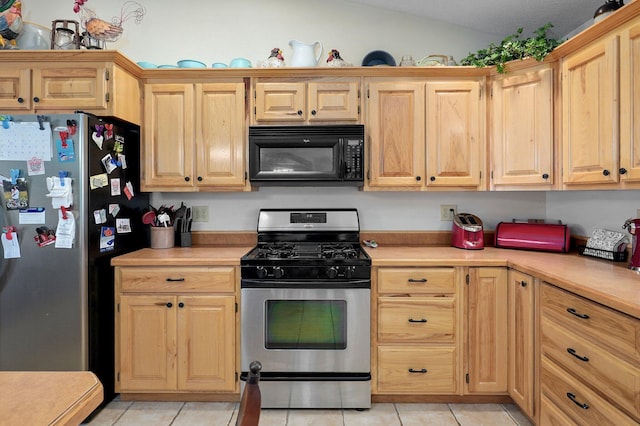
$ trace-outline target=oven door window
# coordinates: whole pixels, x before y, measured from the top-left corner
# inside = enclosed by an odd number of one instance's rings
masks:
[[[266,300],[266,319],[265,348],[270,349],[293,349],[342,350],[346,349],[347,341],[347,312],[346,301],[342,300]]]

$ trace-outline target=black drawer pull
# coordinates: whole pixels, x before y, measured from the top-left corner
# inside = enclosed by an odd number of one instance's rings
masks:
[[[587,408],[588,410],[589,406],[587,403],[581,403],[576,400],[576,396],[572,393],[569,392],[566,394],[569,399],[581,408],[586,410]]]
[[[589,317],[589,315],[585,314],[580,314],[573,308],[567,308],[567,312],[573,315],[582,319],[588,319]]]
[[[419,370],[414,370],[413,368],[409,368],[408,371],[411,373],[418,373],[422,374],[427,373],[427,370],[424,368],[423,368]]]
[[[425,278],[417,279],[409,278],[408,281],[410,283],[423,283],[427,282],[427,279]]]
[[[412,319],[414,318],[410,318],[409,317],[408,322],[415,323],[426,323],[427,321],[428,320],[423,318],[419,320]]]
[[[185,280],[185,278],[166,278],[166,281],[169,282],[184,282]]]
[[[567,348],[567,352],[578,359],[582,361],[586,362],[590,361],[588,357],[578,355],[574,349],[572,348]]]
[[[527,282],[523,280],[520,282],[520,283],[522,287],[526,287],[527,286]]]

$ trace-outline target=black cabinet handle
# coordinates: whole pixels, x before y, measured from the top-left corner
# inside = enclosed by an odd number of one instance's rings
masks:
[[[183,308],[184,307],[184,303],[183,302],[179,302],[178,306],[179,308]]]
[[[184,180],[187,182],[189,182],[190,181],[190,177],[186,176],[185,176]]]
[[[416,176],[416,181],[421,181],[421,176]]]
[[[522,287],[526,287],[527,286],[527,282],[523,280],[522,280],[520,284],[521,284]]]
[[[572,393],[569,392],[566,394],[569,399],[581,408],[586,410],[587,408],[588,410],[589,406],[587,403],[580,403],[580,402],[576,400],[576,396]]]
[[[297,115],[302,116],[303,112],[302,110],[298,110],[297,113]]]
[[[608,176],[610,175],[610,171],[606,169],[604,170],[602,171],[604,172],[602,172],[604,176]]]
[[[410,318],[409,317],[408,322],[413,323],[426,323],[427,321],[428,320],[423,318],[419,320],[412,319],[414,318]]]
[[[22,97],[18,97],[17,99],[18,103],[24,103],[24,99]]]
[[[169,308],[170,308],[174,305],[170,302],[168,302],[167,304],[166,302],[166,307]]]
[[[315,116],[317,113],[317,111],[316,110],[312,110],[311,113],[311,114]]]
[[[413,368],[409,368],[408,371],[411,373],[418,373],[422,374],[427,373],[427,370],[423,368],[419,370],[414,370]]]
[[[572,348],[567,348],[567,352],[571,355],[580,360],[584,362],[588,362],[589,360],[589,358],[587,357],[578,355],[574,349]]]
[[[38,103],[40,100],[40,98],[38,97],[34,97],[33,100],[34,102]]]
[[[588,319],[589,317],[589,315],[585,314],[580,314],[573,308],[567,308],[567,312],[573,315],[582,319]]]
[[[202,176],[198,176],[197,179],[200,183],[203,179]]]
[[[546,173],[545,172],[542,176],[543,179],[547,180],[549,178],[549,174]]]
[[[627,173],[627,169],[625,168],[620,168],[619,171],[620,174],[623,175]]]
[[[431,176],[430,178],[430,182],[431,180],[432,182],[436,180],[436,177],[435,176]]]
[[[169,282],[184,282],[185,280],[185,278],[166,278],[166,281]]]
[[[423,283],[427,282],[427,279],[425,278],[417,279],[409,278],[408,281],[410,283]]]

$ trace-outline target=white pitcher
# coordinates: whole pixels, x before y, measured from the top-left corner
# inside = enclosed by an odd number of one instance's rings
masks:
[[[304,43],[296,40],[292,40],[288,43],[293,49],[293,54],[290,61],[290,66],[295,67],[310,67],[317,66],[323,50],[322,44],[318,41],[310,44]],[[316,56],[315,51],[317,46],[321,48]]]

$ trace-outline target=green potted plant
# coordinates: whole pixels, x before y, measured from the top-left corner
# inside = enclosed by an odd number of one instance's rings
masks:
[[[505,63],[514,60],[532,57],[541,62],[547,55],[563,41],[546,36],[548,31],[553,25],[549,22],[535,31],[532,37],[520,39],[524,28],[519,28],[515,33],[506,37],[498,44],[491,43],[486,49],[480,49],[475,53],[471,53],[460,61],[460,65],[469,65],[479,67],[492,66],[496,66],[498,73],[505,73]]]

